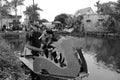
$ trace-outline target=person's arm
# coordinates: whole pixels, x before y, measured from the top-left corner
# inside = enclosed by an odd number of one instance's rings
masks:
[[[41,51],[39,52],[43,51],[43,49],[32,46],[31,47],[29,40],[26,45],[26,48],[37,51]]]

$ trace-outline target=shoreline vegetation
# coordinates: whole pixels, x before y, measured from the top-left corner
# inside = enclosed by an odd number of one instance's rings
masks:
[[[1,64],[0,69],[0,80],[30,80],[29,77],[31,77],[27,74],[25,73],[29,71],[28,69],[22,68],[23,67],[23,63],[16,57],[14,51],[13,52],[11,48],[10,50],[10,47],[5,40],[1,37],[0,38],[0,66]]]
[[[70,36],[83,37],[91,37],[102,38],[115,39],[120,39],[120,33],[116,33],[102,32],[73,32],[69,33],[71,32],[59,31],[55,31],[55,34],[60,35],[66,36],[66,35]]]
[[[104,32],[79,32],[81,31],[78,32],[74,31],[70,32],[64,31],[53,31],[55,34],[59,36],[59,35],[66,36],[80,37],[91,37],[102,38],[115,39],[120,39],[120,33],[116,33]],[[14,32],[12,33],[11,31],[11,34],[8,34],[4,33],[0,34],[2,38],[10,38],[15,39],[13,38],[18,39],[24,39],[27,32],[25,30],[24,32],[15,34]]]

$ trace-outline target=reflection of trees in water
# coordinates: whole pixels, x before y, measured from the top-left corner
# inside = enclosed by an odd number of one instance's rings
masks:
[[[97,50],[101,50],[101,45],[102,47],[101,43],[102,45],[102,40],[101,39],[97,39],[88,37],[85,39],[85,50],[90,51],[96,52]]]
[[[92,51],[91,50],[95,52],[96,54],[96,60],[97,62],[101,62],[105,64],[105,66],[106,66],[111,69],[111,68],[117,71],[118,73],[120,69],[120,44],[119,46],[120,42],[119,40],[105,39],[89,39],[87,40],[86,41],[86,48],[85,46],[86,50]],[[92,44],[87,44],[87,43],[91,43]]]

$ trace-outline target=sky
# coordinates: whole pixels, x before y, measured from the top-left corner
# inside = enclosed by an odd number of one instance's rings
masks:
[[[42,10],[43,8],[43,11],[39,11],[40,15],[41,20],[42,19],[44,18],[48,20],[49,21],[53,21],[55,17],[56,16],[62,13],[73,14],[75,14],[76,11],[80,9],[87,8],[85,7],[90,7],[94,10],[92,11],[96,11],[96,7],[94,6],[95,4],[98,0],[34,0],[35,4],[39,4],[38,5]],[[32,5],[33,4],[33,0],[25,0],[24,3],[24,5],[23,6],[19,6],[18,9],[18,14],[21,15],[22,15],[22,17],[21,21],[24,21],[25,15],[24,17],[23,11],[27,10],[26,9],[26,6]],[[101,4],[102,3],[111,1],[115,2],[118,0],[99,0]]]

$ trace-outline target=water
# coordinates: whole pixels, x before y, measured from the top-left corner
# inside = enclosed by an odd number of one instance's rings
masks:
[[[75,47],[78,47],[83,49],[83,53],[87,63],[89,72],[90,72],[90,76],[89,74],[88,78],[84,78],[83,80],[120,80],[120,40],[106,39],[95,38],[87,37],[80,38],[76,37],[66,37],[68,42],[72,43]],[[24,46],[24,40],[9,40],[11,48],[13,48],[13,50],[17,51],[19,51],[17,50],[22,51]]]

